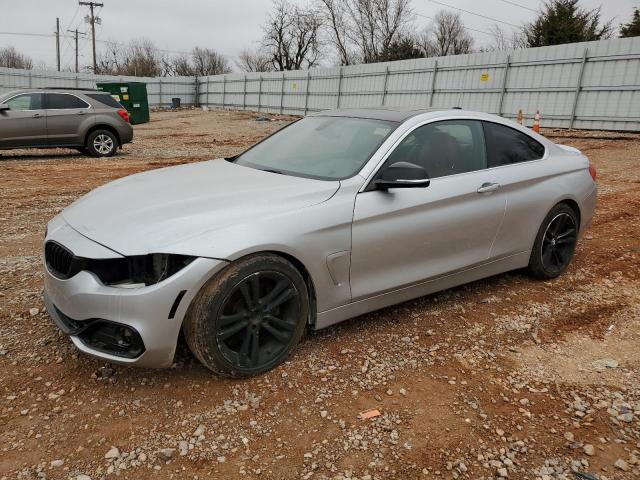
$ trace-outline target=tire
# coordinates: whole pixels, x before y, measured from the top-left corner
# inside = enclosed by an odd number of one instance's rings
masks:
[[[554,278],[563,273],[569,265],[574,254],[579,226],[579,222],[575,211],[565,203],[559,203],[546,216],[536,236],[528,267],[529,274],[538,279],[545,280]]]
[[[186,315],[183,326],[186,342],[192,352],[204,366],[221,376],[238,378],[256,375],[269,370],[283,362],[295,348],[305,332],[310,307],[308,289],[300,272],[287,259],[271,254],[259,254],[249,256],[231,265],[207,282],[196,295]]]
[[[118,141],[116,135],[108,130],[100,129],[91,132],[87,139],[86,149],[89,154],[94,157],[110,157],[116,154],[118,146]]]

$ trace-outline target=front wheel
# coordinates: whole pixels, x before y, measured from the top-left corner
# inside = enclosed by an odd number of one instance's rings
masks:
[[[111,131],[105,130],[96,130],[89,135],[87,139],[86,149],[91,156],[98,157],[109,157],[114,155],[118,147],[118,142],[116,136]]]
[[[247,257],[231,265],[203,286],[191,305],[184,322],[184,332],[187,343],[192,352],[206,367],[223,376],[236,377],[252,376],[266,371],[283,362],[295,348],[303,335],[309,314],[309,297],[307,287],[301,274],[289,261],[276,255],[262,254]]]
[[[567,268],[573,256],[576,246],[579,224],[576,213],[567,205],[562,203],[555,206],[545,218],[537,234],[531,255],[528,270],[535,278],[547,280],[557,277]]]

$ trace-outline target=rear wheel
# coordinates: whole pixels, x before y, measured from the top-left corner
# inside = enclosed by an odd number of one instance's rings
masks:
[[[185,338],[192,352],[206,367],[223,376],[240,377],[255,375],[271,369],[285,360],[299,342],[304,332],[309,313],[309,299],[306,285],[300,273],[290,262],[276,255],[265,254],[248,257],[232,265],[205,284],[194,300],[184,321]]]
[[[540,279],[549,279],[557,277],[568,267],[574,254],[577,238],[579,224],[576,213],[567,205],[562,203],[555,206],[546,217],[539,229],[531,255],[528,269],[533,276]]]
[[[109,157],[114,155],[118,147],[118,142],[116,136],[111,131],[99,129],[93,132],[88,137],[86,147],[89,154],[95,157]]]

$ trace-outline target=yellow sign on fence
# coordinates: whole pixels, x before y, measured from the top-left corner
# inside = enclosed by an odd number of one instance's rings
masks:
[[[480,81],[485,82],[489,80],[489,74],[485,72],[483,73],[482,73],[480,77]]]

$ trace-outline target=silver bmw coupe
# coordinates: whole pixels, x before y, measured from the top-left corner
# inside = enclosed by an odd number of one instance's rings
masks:
[[[288,125],[236,157],[188,164],[145,172],[111,182],[82,197],[49,222],[44,247],[46,309],[56,324],[81,351],[117,363],[159,368],[172,363],[181,329],[192,352],[205,366],[222,375],[239,377],[257,374],[278,365],[291,353],[307,328],[319,329],[370,311],[503,272],[526,267],[534,278],[551,279],[561,274],[571,262],[576,243],[592,219],[596,203],[595,169],[578,149],[554,143],[513,122],[497,116],[460,110],[365,109],[319,112]]]

